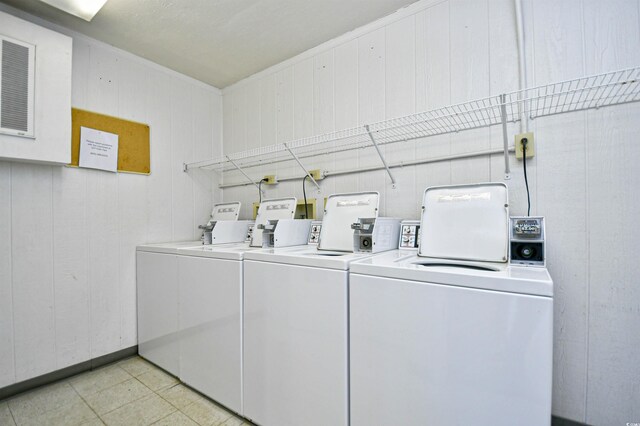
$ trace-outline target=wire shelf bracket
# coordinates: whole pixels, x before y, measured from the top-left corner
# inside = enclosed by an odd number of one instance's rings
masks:
[[[396,181],[378,145],[370,129],[369,125],[365,125],[366,132],[367,132],[375,149],[381,160],[389,176],[392,183],[392,187],[396,189]]]
[[[504,179],[506,180],[510,180],[510,165],[508,145],[507,120],[506,99],[506,95],[502,94],[504,95],[500,95],[501,105],[501,118],[502,122],[503,142],[503,146],[505,166]]]
[[[283,143],[284,148],[288,151],[297,163],[303,170],[305,173],[310,179],[319,191],[321,190],[320,186],[319,185],[308,170],[302,163],[298,157],[289,147],[286,143]]]
[[[262,195],[264,195],[264,192],[259,185],[248,176],[242,168],[227,155],[226,157],[228,160],[245,178],[259,190]]]

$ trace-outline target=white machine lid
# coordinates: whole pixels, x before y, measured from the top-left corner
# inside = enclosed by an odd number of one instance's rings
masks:
[[[202,247],[202,242],[198,240],[199,241],[193,241],[171,242],[164,243],[146,244],[137,246],[136,249],[137,251],[150,252],[160,253],[173,254],[177,253],[179,248],[192,247]]]
[[[488,183],[484,184],[445,186],[427,188],[424,194],[420,236],[419,256],[452,259],[493,262],[506,262],[508,258],[509,227],[508,193],[506,185],[502,183]]]
[[[546,268],[540,267],[530,267],[497,263],[462,261],[443,259],[428,259],[414,255],[407,255],[399,251],[391,251],[351,263],[350,273],[375,277],[380,277],[424,283],[456,286],[477,289],[549,297],[553,297],[553,283]]]
[[[227,203],[222,203],[214,204],[211,216],[213,221],[230,220],[234,221],[238,219],[241,206],[241,202],[229,202]]]
[[[318,250],[315,246],[296,246],[279,248],[263,249],[244,253],[244,260],[250,260],[299,266],[305,266],[317,268],[331,269],[347,271],[352,263],[372,256],[376,256],[376,254]]]
[[[262,248],[250,247],[248,242],[244,242],[242,243],[234,243],[215,245],[202,245],[199,247],[187,247],[177,249],[177,255],[188,256],[203,257],[228,260],[242,260],[246,252],[258,250]]]
[[[320,250],[346,251],[353,252],[353,231],[350,226],[361,218],[378,218],[379,196],[379,192],[363,192],[361,193],[337,194],[329,196],[327,200],[322,223],[318,248]]]
[[[297,204],[297,200],[294,196],[290,198],[272,199],[262,201],[259,206],[252,234],[251,246],[258,247],[262,247],[262,230],[258,229],[258,225],[263,225],[267,224],[269,220],[289,219],[293,219],[294,217]]]

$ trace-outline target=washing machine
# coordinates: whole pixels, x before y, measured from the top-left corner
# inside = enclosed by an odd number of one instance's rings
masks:
[[[140,355],[172,374],[179,377],[180,375],[178,321],[178,261],[177,256],[179,248],[202,247],[202,240],[189,241],[139,245],[136,249],[137,318],[138,330],[138,350]],[[215,225],[217,241],[225,242],[242,241],[251,222],[237,220],[240,202],[219,203],[213,206],[210,223],[212,231]]]
[[[233,411],[242,415],[242,362],[243,256],[249,251],[261,249],[264,226],[274,221],[284,221],[276,229],[286,233],[291,227],[297,231],[297,239],[293,237],[286,240],[290,243],[306,244],[311,221],[293,220],[297,200],[293,198],[264,200],[260,205],[250,240],[239,244],[205,245],[177,250],[179,310],[178,339],[180,343],[180,378],[185,383]]]
[[[361,218],[378,218],[379,193],[374,192],[353,194],[339,194],[328,197],[317,247],[276,250],[264,249],[246,253],[244,263],[244,390],[244,415],[255,423],[265,426],[307,425],[305,426],[348,425],[348,269],[353,261],[375,255],[371,252],[354,253],[354,230],[350,227]],[[400,220],[381,220],[377,226],[383,239],[375,247],[382,252],[387,241],[394,239],[387,249],[397,248]]]
[[[350,418],[352,426],[399,424],[447,426],[468,424],[487,425],[550,425],[551,414],[553,302],[553,283],[546,268],[508,265],[509,223],[507,189],[502,183],[431,188],[425,191],[418,254],[401,259],[385,254],[353,263],[350,272],[349,302],[350,316]]]

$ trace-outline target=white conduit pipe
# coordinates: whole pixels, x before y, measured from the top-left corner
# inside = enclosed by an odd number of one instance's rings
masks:
[[[524,34],[524,22],[522,10],[522,4],[521,0],[514,0],[515,8],[515,14],[517,34],[519,65],[519,85],[520,91],[524,89],[527,83],[526,74],[526,60]],[[522,102],[520,111],[521,115],[520,128],[520,133],[528,132],[528,114],[525,102]]]
[[[414,166],[418,165],[434,163],[453,160],[464,159],[501,154],[503,154],[503,148],[492,149],[474,152],[449,155],[424,159],[420,159],[408,162],[402,162],[388,165],[389,169]],[[365,167],[331,171],[324,171],[325,178],[371,171],[385,170],[385,166],[379,166]],[[247,182],[238,182],[236,183],[220,184],[219,188],[237,187],[250,185],[253,183]],[[288,177],[277,178],[279,182],[292,181],[298,181],[305,176],[292,176]],[[515,149],[513,147],[509,148],[509,153],[514,153]]]

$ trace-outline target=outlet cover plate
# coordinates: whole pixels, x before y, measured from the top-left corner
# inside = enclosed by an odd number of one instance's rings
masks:
[[[264,184],[267,185],[274,185],[278,183],[276,175],[265,175],[264,178],[265,179]]]
[[[527,150],[526,155],[528,159],[534,157],[535,153],[534,136],[533,132],[529,132],[516,135],[514,143],[515,147],[516,159],[523,159],[523,146],[521,142],[523,138],[527,138]]]

